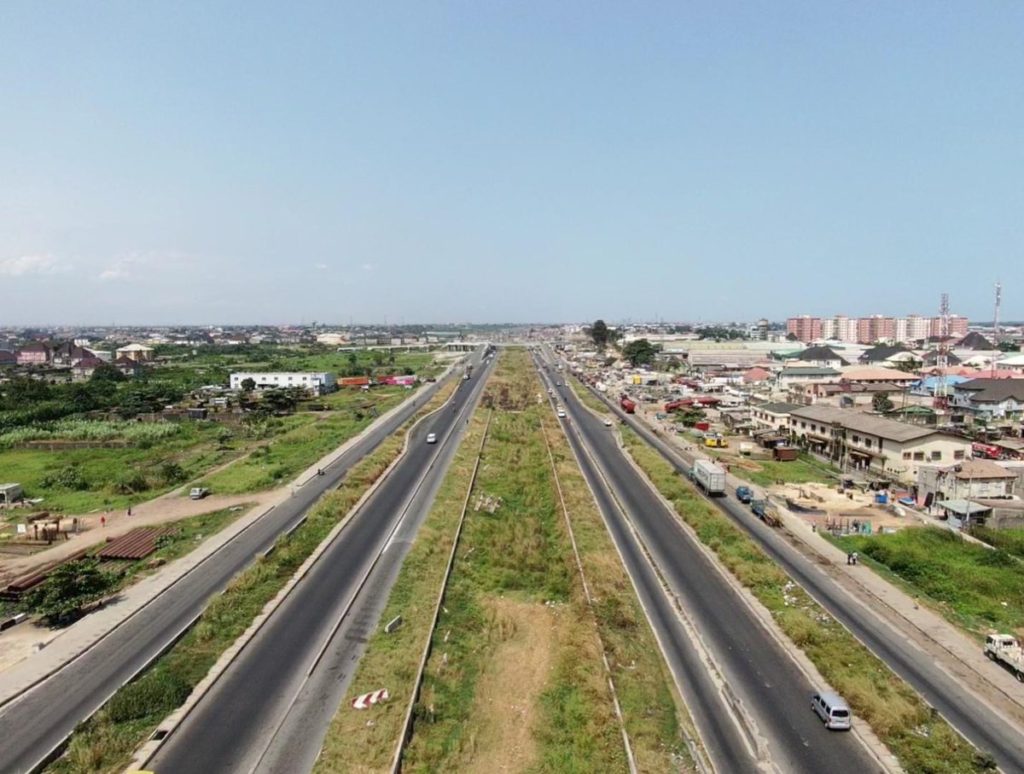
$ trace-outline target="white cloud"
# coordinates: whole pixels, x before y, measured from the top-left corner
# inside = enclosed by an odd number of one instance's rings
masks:
[[[366,263],[362,264],[362,269],[367,272],[371,272],[375,268],[374,264],[370,263]]]
[[[101,281],[117,281],[138,279],[140,273],[149,274],[156,272],[166,272],[195,264],[195,258],[189,254],[174,250],[152,250],[127,253],[117,258],[99,272],[96,276]]]
[[[321,263],[316,263],[315,265],[314,263],[314,268],[318,270],[324,270],[328,269],[328,268],[327,264]]]
[[[0,276],[19,277],[29,275],[52,275],[62,271],[66,271],[68,267],[62,265],[52,257],[48,255],[26,255],[0,260]]]

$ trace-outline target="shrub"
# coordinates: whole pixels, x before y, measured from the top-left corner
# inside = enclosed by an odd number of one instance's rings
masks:
[[[62,489],[74,491],[82,491],[89,488],[89,484],[77,466],[71,465],[49,474],[45,475],[39,482],[41,487],[52,489]]]
[[[191,687],[178,675],[165,671],[148,673],[138,680],[129,684],[115,694],[108,705],[107,712],[110,720],[116,723],[144,718],[152,715],[161,716],[166,714],[183,704],[191,692]]]

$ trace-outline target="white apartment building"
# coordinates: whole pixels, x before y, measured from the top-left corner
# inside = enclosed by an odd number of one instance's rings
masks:
[[[335,378],[332,373],[324,372],[237,372],[230,375],[230,389],[235,390],[241,390],[245,381],[250,378],[255,384],[255,388],[259,390],[271,388],[296,388],[303,389],[314,395],[319,395],[333,391],[337,388]]]

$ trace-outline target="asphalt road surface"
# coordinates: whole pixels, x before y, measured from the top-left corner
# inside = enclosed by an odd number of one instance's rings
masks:
[[[756,541],[788,574],[895,672],[910,684],[962,734],[979,749],[993,755],[1004,772],[1024,772],[1024,734],[1021,729],[1001,716],[982,700],[963,688],[961,684],[906,640],[899,631],[891,627],[787,542],[785,538],[755,518],[750,511],[731,496],[710,500]],[[636,418],[619,414],[682,473],[692,461],[691,456],[677,451],[656,436]]]
[[[878,764],[853,735],[826,730],[809,708],[813,687],[775,638],[771,636],[687,534],[649,486],[624,457],[610,431],[581,404],[558,373],[556,391],[568,411],[569,418],[590,450],[630,519],[653,563],[696,627],[732,692],[753,719],[761,753],[776,770],[787,772],[848,772],[858,774],[880,770]],[[716,714],[712,719],[697,717],[696,722],[714,726],[713,736],[705,742],[710,754],[721,756],[729,741],[717,737],[724,720]],[[674,635],[670,630],[658,632],[662,643]],[[720,759],[719,771],[731,771],[729,761]],[[703,700],[713,706],[719,704],[718,696],[707,696]]]
[[[406,405],[381,426],[368,433],[325,470],[325,474],[296,489],[295,495],[249,526],[183,578],[54,675],[8,703],[0,711],[0,772],[33,772],[60,748],[77,724],[91,716],[120,687],[125,684],[177,639],[204,609],[211,597],[225,588],[233,577],[271,546],[280,535],[295,525],[326,490],[335,488],[348,470],[411,417],[437,388],[435,384],[413,404]],[[460,388],[452,400],[464,401],[466,391]],[[479,363],[481,350],[473,354],[473,362]]]
[[[312,769],[330,723],[348,687],[366,643],[374,629],[405,556],[432,503],[488,373],[489,365],[480,368],[471,380],[461,383],[452,404],[415,432],[406,455],[362,507],[178,729],[173,732],[146,767],[157,772],[303,772]],[[437,433],[438,444],[425,444],[427,432]],[[367,691],[390,686],[366,686]]]

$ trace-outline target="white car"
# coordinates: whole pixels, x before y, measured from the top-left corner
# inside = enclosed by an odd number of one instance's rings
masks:
[[[436,444],[437,440],[437,437],[435,433],[429,433],[426,438],[426,444]]]
[[[609,427],[613,426],[613,422],[611,418],[606,417],[603,422],[604,426]]]
[[[557,412],[557,416],[560,418],[564,418],[566,417],[566,413],[563,408],[559,408]]]

